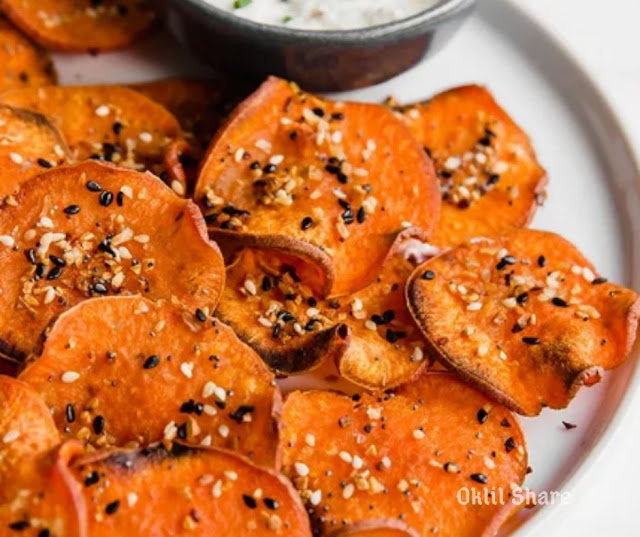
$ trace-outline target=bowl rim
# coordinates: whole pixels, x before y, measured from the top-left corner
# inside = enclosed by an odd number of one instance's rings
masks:
[[[385,41],[398,37],[406,38],[424,33],[425,27],[433,27],[470,9],[477,0],[443,0],[411,16],[377,25],[343,30],[310,30],[257,22],[240,16],[213,5],[204,0],[165,0],[182,9],[203,13],[208,17],[235,29],[251,33],[253,38],[263,38],[281,42],[296,42],[308,45],[325,45],[329,43],[340,45],[352,45],[367,42]]]

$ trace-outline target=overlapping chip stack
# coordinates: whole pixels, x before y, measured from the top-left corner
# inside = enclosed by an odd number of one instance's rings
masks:
[[[245,87],[228,81],[170,80],[120,86],[56,86],[48,55],[4,21],[0,34],[4,70],[0,79],[0,364],[0,488],[0,534],[45,537],[220,535],[491,537],[522,506],[511,500],[529,472],[526,439],[513,412],[535,417],[543,407],[565,408],[580,386],[591,385],[626,359],[635,338],[639,305],[636,292],[606,281],[575,247],[554,233],[524,229],[545,196],[546,176],[526,135],[483,87],[457,87],[416,105],[337,102],[304,92],[293,83],[271,77],[222,120],[247,93]],[[106,50],[127,45],[148,29],[154,16],[144,2],[92,2],[88,9],[66,0],[0,1],[4,14],[41,46],[67,50]],[[503,502],[466,506],[457,499],[461,490],[498,494]]]

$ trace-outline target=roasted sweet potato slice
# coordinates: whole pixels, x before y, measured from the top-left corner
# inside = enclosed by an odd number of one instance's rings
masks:
[[[20,377],[42,395],[63,437],[77,438],[96,448],[134,444],[144,445],[161,440],[181,439],[196,445],[212,445],[236,450],[260,464],[274,466],[277,439],[274,413],[279,412],[280,395],[272,375],[253,351],[238,339],[230,328],[202,313],[196,316],[168,303],[158,305],[139,297],[110,297],[85,301],[61,315],[48,334],[41,356],[27,367]]]
[[[38,393],[29,385],[19,380],[4,376],[0,376],[0,497],[8,485],[12,471],[17,471],[24,461],[28,467],[35,460],[46,453],[59,443],[59,435],[48,408]]]
[[[343,377],[356,384],[375,390],[383,390],[411,380],[425,368],[424,338],[414,323],[406,306],[404,294],[405,282],[416,266],[406,257],[414,251],[424,233],[411,229],[402,232],[394,244],[376,280],[362,290],[339,299],[324,300],[307,285],[304,276],[298,273],[295,265],[271,250],[243,250],[227,271],[227,284],[217,312],[218,316],[233,327],[240,337],[255,349],[273,370],[285,374],[297,373],[311,369],[324,360],[335,360]]]
[[[0,105],[0,199],[4,199],[8,196],[15,193],[23,182],[46,169],[69,160],[69,153],[66,144],[58,130],[42,115],[26,110]]]
[[[298,497],[288,481],[278,473],[255,466],[237,455],[217,449],[195,450],[174,444],[170,452],[162,445],[140,451],[121,451],[78,460],[74,467],[75,475],[84,485],[83,491],[89,507],[89,534],[93,537],[118,535],[124,537],[146,536],[167,537],[184,534],[206,537],[213,536],[255,537],[281,535],[293,537],[310,537],[309,521]]]
[[[44,86],[56,84],[56,76],[52,61],[46,51],[35,45],[18,31],[4,20],[0,18],[0,59],[0,92],[16,88],[22,88],[32,86]]]
[[[6,16],[17,26],[37,42],[50,49],[80,52],[84,51],[95,52],[126,47],[146,32],[154,21],[154,14],[145,0],[103,0],[88,2],[79,2],[75,0],[0,0],[0,7]]]
[[[179,154],[185,150],[185,143],[178,120],[161,105],[128,88],[116,86],[77,86],[55,87],[32,88],[7,92],[0,97],[0,101],[13,106],[30,109],[47,116],[61,131],[68,143],[75,160],[95,159],[106,161],[137,170],[148,170],[159,176],[179,194],[184,195],[186,188],[184,173],[180,169]]]
[[[351,526],[355,529],[384,520],[400,520],[422,536],[434,534],[450,537],[474,537],[482,535],[500,513],[502,505],[465,505],[457,499],[460,489],[482,494],[493,491],[499,502],[510,503],[511,486],[521,486],[527,469],[527,457],[523,435],[517,422],[510,412],[448,373],[427,373],[397,393],[378,396],[366,394],[352,398],[332,392],[293,392],[286,400],[283,410],[280,446],[284,473],[290,477],[305,501],[318,535],[333,535]]]
[[[220,130],[212,142],[200,172],[195,197],[204,209],[212,238],[229,237],[247,246],[279,248],[298,255],[323,268],[326,275],[324,291],[334,296],[344,295],[360,289],[373,280],[398,232],[404,227],[412,224],[429,232],[436,224],[439,212],[440,195],[432,164],[408,130],[391,112],[378,105],[361,103],[339,103],[301,92],[294,84],[272,77],[237,108],[224,128]]]
[[[552,232],[515,230],[495,239],[476,239],[441,254],[416,269],[408,284],[407,293],[410,310],[435,351],[446,365],[515,411],[527,415],[537,415],[543,406],[565,408],[581,385],[591,385],[599,381],[603,371],[620,365],[629,353],[635,338],[640,304],[635,292],[611,283],[597,274],[594,267],[572,244]]]
[[[180,79],[174,78],[130,85],[130,87],[162,105],[172,113],[179,121],[184,131],[194,137],[198,148],[205,150],[216,131],[221,125],[225,117],[239,101],[249,93],[246,87],[226,79]]]
[[[142,294],[151,299],[171,299],[181,304],[193,316],[198,308],[206,314],[214,310],[224,283],[223,261],[217,246],[208,240],[202,215],[192,202],[178,197],[153,176],[100,163],[88,161],[72,166],[62,166],[48,171],[26,182],[15,198],[15,203],[0,210],[0,271],[3,276],[0,285],[0,337],[3,352],[19,360],[34,350],[42,332],[55,317],[86,298],[111,294]]]
[[[69,469],[70,460],[78,455],[82,449],[77,443],[66,443],[43,455],[29,464],[24,474],[18,476],[13,472],[7,473],[8,485],[0,488],[0,535],[7,536],[42,537],[87,537],[86,507],[79,485],[75,480]]]
[[[542,202],[547,178],[545,170],[538,163],[529,138],[497,103],[486,88],[472,85],[447,90],[426,102],[398,108],[408,126],[433,160],[439,177],[443,200],[441,218],[430,241],[439,246],[457,245],[473,237],[497,234],[515,227],[523,227],[529,223],[538,204]]]

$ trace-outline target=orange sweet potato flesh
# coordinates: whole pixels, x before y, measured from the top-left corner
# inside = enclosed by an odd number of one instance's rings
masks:
[[[443,194],[441,218],[429,242],[442,247],[459,244],[473,237],[493,235],[510,229],[527,226],[539,204],[544,198],[544,188],[547,182],[546,172],[537,161],[529,138],[499,105],[487,89],[479,86],[470,85],[452,89],[437,95],[428,101],[404,107],[400,110],[407,125],[434,161]]]
[[[177,119],[164,107],[132,89],[116,86],[75,86],[57,87],[53,86],[45,88],[30,88],[6,92],[0,96],[0,101],[9,105],[33,110],[46,116],[62,132],[70,147],[74,160],[96,159],[107,161],[126,167],[142,171],[148,170],[161,177],[179,194],[183,195],[186,189],[185,178],[176,159],[183,150],[185,142]]]
[[[440,195],[432,164],[408,130],[390,111],[378,105],[361,103],[339,103],[301,92],[294,84],[272,77],[238,107],[211,143],[200,172],[194,196],[204,209],[212,237],[225,236],[247,246],[285,249],[321,267],[326,275],[324,292],[336,296],[354,292],[372,281],[399,231],[409,223],[430,232],[434,227],[439,215]]]
[[[0,270],[3,276],[0,286],[0,337],[3,353],[22,360],[37,347],[41,334],[53,319],[74,305],[90,297],[117,294],[144,294],[147,298],[173,300],[192,313],[199,309],[208,314],[215,309],[224,284],[223,259],[216,245],[208,240],[202,215],[192,202],[179,197],[153,176],[91,161],[52,169],[28,181],[15,198],[15,204],[0,209]]]
[[[284,473],[290,477],[305,501],[318,535],[335,535],[352,525],[356,530],[373,521],[400,520],[421,536],[436,534],[448,537],[474,537],[485,534],[501,511],[502,505],[465,505],[457,499],[459,489],[464,488],[483,494],[486,489],[502,495],[504,503],[510,503],[511,485],[521,485],[526,472],[527,458],[524,438],[517,422],[510,412],[448,373],[427,373],[395,394],[378,396],[366,394],[353,398],[332,392],[294,392],[286,399],[283,411],[280,446]]]
[[[148,536],[161,537],[187,534],[196,537],[203,536],[265,537],[272,536],[310,537],[309,521],[297,495],[287,480],[277,472],[260,468],[234,454],[220,450],[193,450],[175,444],[170,452],[162,445],[140,451],[123,451],[80,459],[73,465],[76,478],[84,484],[83,490],[89,510],[89,534],[93,537],[111,536],[128,537]]]
[[[517,412],[528,415],[537,415],[543,406],[565,408],[581,385],[591,385],[599,381],[603,371],[620,365],[629,353],[636,335],[639,306],[638,297],[634,291],[608,282],[598,275],[592,264],[569,242],[554,233],[523,229],[512,231],[497,238],[471,241],[431,259],[417,269],[407,285],[407,295],[411,312],[436,353],[446,365]]]
[[[49,168],[69,160],[70,158],[66,144],[58,130],[43,116],[33,112],[4,105],[0,105],[0,199],[4,199],[15,192],[23,182]]]
[[[376,280],[360,291],[342,298],[325,300],[307,284],[303,275],[298,273],[296,266],[270,250],[243,250],[227,271],[227,283],[216,315],[232,326],[239,336],[257,351],[271,368],[282,374],[298,373],[312,369],[324,360],[335,360],[342,376],[353,383],[374,390],[384,390],[415,378],[428,365],[423,350],[424,338],[414,323],[406,306],[404,291],[406,281],[416,266],[405,257],[407,247],[424,235],[421,231],[409,229],[402,232],[394,244]]]
[[[87,537],[86,507],[78,484],[69,470],[69,462],[81,452],[81,447],[75,443],[68,443],[55,448],[30,463],[24,474],[17,476],[12,472],[6,476],[11,478],[9,484],[0,490],[0,534],[4,536],[45,537]]]
[[[204,444],[234,449],[260,464],[274,466],[277,440],[275,414],[279,411],[280,395],[272,375],[254,352],[237,338],[231,329],[211,317],[200,317],[168,303],[156,304],[139,297],[107,297],[85,301],[61,315],[47,335],[42,354],[23,371],[20,378],[32,386],[41,394],[52,413],[63,438],[76,438],[97,449],[114,446],[143,445],[162,440],[180,439],[196,445]],[[79,378],[70,384],[65,382],[65,372],[79,373]],[[218,395],[217,386],[224,392]]]
[[[131,88],[143,94],[162,105],[178,119],[184,131],[193,136],[199,148],[205,150],[214,134],[221,125],[225,117],[237,102],[248,94],[247,89],[239,84],[226,79],[188,79],[172,78],[130,85]]]
[[[153,22],[155,16],[145,0],[103,0],[93,7],[89,2],[79,2],[75,0],[0,0],[0,7],[5,15],[18,27],[38,43],[50,49],[81,52],[85,51],[94,52],[123,48],[132,43],[147,31]]]
[[[31,465],[33,461],[50,450],[60,442],[59,435],[48,408],[38,393],[26,383],[16,379],[0,375],[0,497],[11,481],[8,477]]]
[[[34,44],[4,20],[0,18],[0,42],[2,46],[0,50],[0,92],[12,89],[33,86],[44,86],[56,84],[56,76],[51,59],[46,52]]]
[[[11,535],[42,536],[41,531],[48,529],[50,537],[65,537],[69,535],[84,537],[84,505],[73,480],[70,476],[67,467],[70,457],[77,452],[77,446],[70,444],[57,448],[60,438],[48,408],[40,396],[32,387],[17,379],[0,376],[0,535]]]

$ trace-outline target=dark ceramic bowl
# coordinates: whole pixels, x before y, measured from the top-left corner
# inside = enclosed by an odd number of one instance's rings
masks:
[[[298,30],[286,27],[256,23],[210,5],[203,0],[155,0],[164,12],[170,31],[196,56],[221,72],[249,79],[262,79],[268,75],[277,75],[297,82],[305,89],[317,91],[337,91],[358,88],[379,83],[401,73],[417,63],[426,55],[437,51],[452,35],[472,9],[475,0],[442,0],[434,6],[412,17],[382,25],[354,30],[326,31]]]

